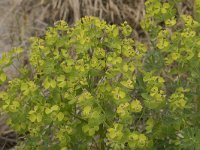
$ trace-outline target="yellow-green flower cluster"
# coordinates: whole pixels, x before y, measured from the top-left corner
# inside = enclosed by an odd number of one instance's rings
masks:
[[[178,88],[175,92],[176,93],[174,93],[170,96],[169,101],[170,108],[172,111],[176,111],[184,109],[186,105],[187,101],[187,100],[184,94],[184,90],[182,88]]]
[[[147,146],[148,142],[148,138],[143,134],[135,133],[131,133],[129,136],[129,142],[128,143],[131,148],[131,149],[135,150],[136,149],[143,149]]]

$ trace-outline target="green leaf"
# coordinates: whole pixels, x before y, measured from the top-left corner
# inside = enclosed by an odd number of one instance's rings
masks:
[[[51,113],[52,111],[52,109],[48,108],[47,109],[46,107],[45,112],[47,115]]]
[[[0,76],[0,81],[4,82],[5,80],[6,82],[7,77],[5,73],[1,73]]]
[[[113,36],[116,37],[119,35],[119,31],[117,27],[115,27],[113,31]]]
[[[95,129],[93,128],[92,127],[89,131],[89,136],[93,136],[95,133]]]
[[[34,114],[30,114],[29,117],[29,119],[31,122],[35,122],[37,118],[38,117]]]
[[[82,128],[83,132],[87,133],[89,131],[90,127],[88,125],[84,125]]]
[[[67,82],[65,81],[61,81],[63,82],[58,83],[58,87],[62,88],[66,86]]]
[[[50,82],[50,86],[53,88],[57,87],[56,86],[56,81],[55,80],[51,80]]]
[[[63,75],[59,75],[61,76],[57,77],[57,81],[61,82],[65,80],[65,76]]]
[[[64,114],[61,112],[60,111],[57,115],[58,121],[62,121],[64,118]]]
[[[126,64],[124,65],[123,66],[123,71],[126,72],[128,71],[128,65]]]
[[[42,115],[41,114],[37,114],[36,117],[37,122],[41,122],[42,120]]]
[[[58,105],[55,105],[51,107],[51,110],[54,111],[58,111],[60,109]]]
[[[48,79],[49,78],[45,79],[44,83],[43,81],[43,87],[44,85],[45,89],[49,89],[51,85]]]
[[[154,120],[151,118],[149,118],[146,123],[146,127],[145,128],[147,133],[151,133],[155,123],[154,124]]]

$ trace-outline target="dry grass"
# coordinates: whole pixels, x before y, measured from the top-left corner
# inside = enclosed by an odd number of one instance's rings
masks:
[[[6,14],[1,17],[0,24],[10,17],[9,27],[5,36],[7,37],[12,44],[12,46],[19,45],[25,45],[25,42],[30,36],[35,35],[41,36],[45,28],[49,25],[53,25],[54,22],[58,20],[66,20],[69,24],[73,24],[76,21],[81,17],[86,16],[96,16],[107,21],[109,23],[114,23],[119,24],[126,20],[132,27],[137,28],[140,21],[145,14],[144,7],[144,0],[81,0],[83,1],[77,0],[17,0],[8,0],[15,2],[10,7]]]
[[[70,24],[72,24],[80,18],[84,16],[96,16],[107,21],[108,23],[112,23],[119,24],[125,21],[127,21],[135,30],[134,38],[141,40],[146,38],[139,25],[140,20],[142,19],[145,14],[145,9],[144,4],[145,0],[1,0],[0,5],[0,9],[4,1],[8,1],[11,3],[7,10],[3,14],[0,18],[0,25],[5,22],[9,18],[7,25],[6,31],[4,35],[0,35],[0,39],[4,39],[4,41],[9,41],[11,47],[20,45],[25,46],[30,36],[39,36],[43,35],[45,28],[50,25],[53,25],[54,22],[58,20],[66,20]],[[180,13],[185,13],[192,14],[193,8],[193,0],[186,0],[178,6]],[[0,49],[2,49],[1,43],[0,45]]]

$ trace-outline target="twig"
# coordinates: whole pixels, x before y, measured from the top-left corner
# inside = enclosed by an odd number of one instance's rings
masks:
[[[5,137],[0,136],[0,139],[3,140],[11,142],[16,142],[16,140],[14,139],[12,139]]]

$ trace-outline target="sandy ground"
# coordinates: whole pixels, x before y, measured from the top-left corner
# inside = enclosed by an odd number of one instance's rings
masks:
[[[0,0],[0,52],[7,51],[11,48],[11,41],[9,37],[9,25],[11,20],[9,19],[11,18],[10,15],[9,11],[11,11],[12,3],[13,0]]]
[[[15,0],[0,0],[0,57],[1,57],[2,52],[6,52],[13,48],[14,47],[16,47],[20,45],[19,41],[15,39],[18,35],[17,31],[19,30],[17,27],[12,25],[16,24],[16,18],[13,18],[17,15],[14,15],[15,9],[18,5],[17,1]],[[13,66],[3,70],[6,71],[8,77],[10,78],[14,77],[18,74]]]

